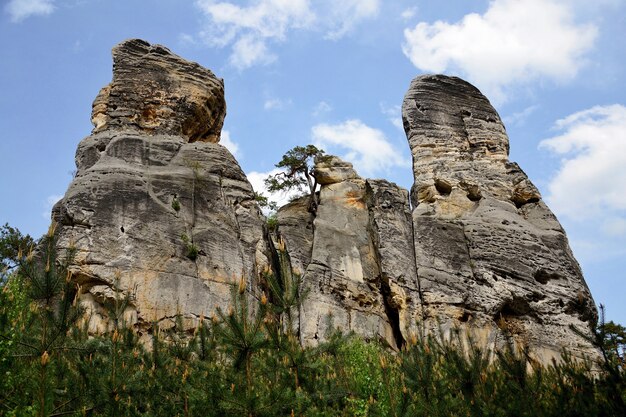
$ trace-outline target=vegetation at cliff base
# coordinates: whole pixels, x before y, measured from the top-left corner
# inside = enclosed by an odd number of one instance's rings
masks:
[[[613,323],[600,323],[596,341],[602,348],[603,358],[597,363],[575,361],[565,352],[563,360],[544,367],[532,359],[532,352],[510,348],[491,353],[459,332],[433,337],[414,335],[398,353],[375,341],[366,341],[354,335],[332,331],[319,346],[301,346],[296,328],[298,307],[306,295],[299,292],[300,283],[298,275],[277,276],[266,270],[261,276],[261,289],[254,289],[244,277],[232,284],[231,305],[208,317],[200,317],[191,328],[183,316],[170,325],[154,323],[140,335],[123,314],[129,300],[118,294],[106,305],[109,327],[98,334],[88,332],[87,312],[81,308],[77,295],[79,290],[70,278],[68,265],[73,253],[56,253],[53,227],[33,252],[30,238],[18,235],[17,250],[4,255],[6,265],[17,265],[7,272],[0,291],[0,416],[446,416],[626,416],[626,375],[624,365],[624,328]]]

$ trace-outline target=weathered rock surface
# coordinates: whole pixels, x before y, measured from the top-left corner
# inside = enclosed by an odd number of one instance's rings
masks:
[[[113,81],[102,89],[94,101],[91,118],[95,128],[93,133],[118,129],[126,130],[135,129],[145,134],[166,134],[184,137],[187,142],[202,141],[218,143],[225,115],[225,108],[223,80],[216,78],[213,73],[194,62],[187,61],[177,56],[161,45],[151,45],[143,40],[133,39],[124,42],[113,48]]]
[[[396,349],[420,329],[431,331],[459,328],[471,332],[479,343],[497,346],[510,339],[530,347],[545,362],[566,348],[576,355],[596,355],[592,346],[569,327],[587,331],[596,319],[595,306],[563,230],[537,190],[517,164],[508,161],[509,142],[503,124],[488,100],[475,87],[455,77],[423,76],[414,79],[403,103],[403,120],[413,158],[414,184],[410,193],[388,181],[360,178],[350,163],[333,156],[317,160],[314,173],[321,187],[315,212],[306,196],[279,209],[277,235],[268,235],[250,183],[230,152],[218,143],[225,114],[223,82],[201,66],[178,57],[163,47],[132,39],[113,48],[113,81],[99,92],[92,109],[93,133],[79,144],[76,155],[77,173],[63,199],[54,208],[60,249],[77,248],[72,277],[81,287],[80,301],[89,311],[91,332],[104,331],[109,324],[107,308],[116,298],[131,295],[125,318],[144,334],[154,321],[168,328],[180,314],[189,329],[218,306],[224,308],[230,303],[230,283],[246,276],[250,292],[259,289],[259,272],[272,267],[275,273],[299,273],[307,297],[295,316],[301,341],[308,344],[324,339],[332,326],[385,342]]]
[[[459,78],[436,75],[416,77],[411,84],[403,103],[403,119],[412,154],[415,183],[411,191],[417,271],[422,291],[425,320],[429,328],[435,328],[439,320],[445,327],[458,326],[479,329],[485,338],[496,343],[506,334],[511,334],[517,342],[527,344],[546,360],[564,347],[579,355],[595,353],[591,345],[570,329],[570,324],[586,332],[596,318],[595,306],[578,264],[572,254],[562,227],[542,200],[540,194],[517,164],[508,161],[509,140],[500,118],[488,101],[476,88]]]
[[[180,313],[191,328],[201,315],[209,316],[217,306],[226,307],[230,300],[229,283],[243,276],[253,285],[260,269],[268,265],[263,218],[254,199],[252,187],[235,159],[225,147],[217,143],[225,110],[222,81],[197,64],[183,60],[162,47],[131,39],[115,47],[113,53],[115,63],[112,83],[101,91],[94,104],[94,132],[79,144],[76,156],[77,174],[64,197],[55,208],[53,215],[58,224],[59,244],[63,249],[73,245],[78,249],[73,270],[74,278],[82,287],[81,300],[91,314],[91,331],[103,331],[107,325],[106,303],[112,301],[116,294],[131,294],[131,303],[127,310],[127,318],[140,330],[155,321],[164,326],[172,325],[176,315]]]
[[[331,325],[346,331],[354,331],[368,338],[382,340],[392,347],[399,347],[408,336],[407,331],[415,327],[419,298],[413,256],[411,219],[408,204],[408,193],[396,185],[383,180],[365,180],[358,176],[351,164],[333,156],[317,163],[315,167],[316,179],[322,184],[319,196],[319,205],[314,217],[308,211],[308,203],[306,197],[280,209],[278,214],[279,232],[285,244],[295,270],[304,271],[303,288],[307,295],[300,312],[300,335],[303,343],[313,343],[326,337]]]

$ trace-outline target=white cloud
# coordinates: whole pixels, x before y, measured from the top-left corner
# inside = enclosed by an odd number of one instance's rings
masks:
[[[252,186],[255,192],[262,194],[270,199],[269,200],[277,203],[278,207],[280,207],[290,202],[292,198],[297,197],[303,193],[296,190],[272,193],[267,190],[264,181],[268,176],[282,172],[280,169],[276,168],[267,172],[260,172],[254,171],[247,174],[248,179]],[[265,214],[268,215],[268,210],[264,210]]]
[[[360,175],[369,176],[386,171],[397,166],[409,166],[409,162],[390,143],[382,131],[370,127],[358,120],[348,120],[342,123],[333,125],[325,124],[315,125],[312,129],[312,137],[315,145],[322,148],[329,153],[333,154],[337,148],[348,152],[340,157],[353,164]]]
[[[232,155],[236,157],[240,157],[241,156],[239,152],[239,145],[230,138],[230,134],[228,130],[223,130],[221,133],[220,141],[219,143],[225,147],[230,151]]]
[[[44,209],[42,213],[42,217],[45,219],[50,220],[51,216],[51,211],[53,207],[57,202],[63,198],[63,195],[60,195],[54,194],[47,197],[43,205]]]
[[[559,82],[573,79],[585,62],[585,54],[591,50],[598,33],[598,28],[591,24],[575,24],[571,3],[564,0],[493,0],[484,14],[470,13],[457,23],[438,21],[432,23],[420,22],[412,29],[405,29],[404,34],[403,52],[419,70],[431,72],[453,72],[466,76],[496,102],[505,101],[508,87],[544,78]]]
[[[380,0],[347,0],[340,2],[328,0],[263,0],[249,1],[247,6],[241,6],[225,1],[221,2],[213,0],[196,0],[196,4],[208,20],[199,36],[208,44],[215,47],[225,47],[232,44],[231,64],[241,70],[255,65],[271,63],[277,58],[269,51],[269,43],[284,42],[287,38],[287,33],[292,30],[323,31],[326,38],[336,40],[345,35],[363,20],[375,17],[378,13]]]
[[[401,18],[404,20],[409,20],[416,16],[418,9],[417,7],[412,7],[405,9],[401,14]]]
[[[11,21],[15,23],[19,22],[31,16],[40,15],[47,15],[52,13],[55,8],[53,0],[12,0],[5,6],[5,10],[11,17]]]
[[[257,64],[264,65],[272,63],[276,58],[276,56],[268,52],[266,45],[262,40],[258,40],[251,36],[245,36],[238,39],[233,46],[233,52],[231,55],[229,60],[230,64],[239,69],[245,69]]]
[[[397,128],[402,131],[404,130],[401,113],[401,105],[396,105],[389,107],[384,103],[380,103],[380,108],[382,113],[387,117],[388,121],[394,125]]]
[[[562,157],[559,170],[549,183],[547,200],[556,213],[576,221],[589,221],[596,222],[600,228],[612,235],[621,234],[626,231],[626,137],[626,106],[616,104],[607,106],[597,106],[571,115],[556,122],[555,128],[563,133],[540,142],[540,148],[548,150]]]
[[[506,126],[523,126],[528,118],[539,108],[539,105],[531,105],[518,112],[508,115],[503,117],[503,121]]]
[[[324,101],[320,101],[314,108],[311,115],[316,116],[316,117],[328,112],[332,111],[332,106],[326,102]]]
[[[178,40],[180,44],[185,45],[194,45],[197,43],[196,42],[195,38],[191,35],[187,33],[180,33],[178,36]]]
[[[364,20],[372,18],[377,16],[379,11],[379,0],[344,0],[340,1],[323,1],[317,2],[318,9],[317,12],[319,16],[318,22],[327,27],[327,32],[325,36],[328,39],[335,40],[339,39],[354,29],[357,24]]]
[[[288,107],[292,105],[292,101],[291,99],[285,100],[277,98],[271,98],[273,99],[269,99],[264,102],[264,109],[267,110],[283,110]]]

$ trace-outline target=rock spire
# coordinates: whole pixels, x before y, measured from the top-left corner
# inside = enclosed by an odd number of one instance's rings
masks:
[[[89,313],[91,331],[103,331],[111,321],[106,308],[118,297],[131,296],[126,311],[127,321],[143,332],[155,321],[161,326],[172,326],[178,314],[182,315],[187,327],[194,327],[201,316],[209,317],[217,306],[226,307],[230,301],[229,283],[246,276],[252,289],[259,271],[268,265],[268,251],[264,235],[264,219],[256,203],[251,185],[231,153],[218,143],[225,112],[223,82],[198,64],[184,60],[163,47],[140,40],[128,40],[113,48],[113,81],[99,93],[94,103],[92,117],[95,127],[92,134],[80,142],[76,155],[77,172],[64,197],[53,209],[53,218],[58,224],[59,244],[61,248],[76,247],[77,253],[72,271],[74,280],[81,286],[81,301]]]

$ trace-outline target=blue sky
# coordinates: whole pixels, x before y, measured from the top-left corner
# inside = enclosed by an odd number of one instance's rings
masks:
[[[412,78],[418,74],[438,72],[460,76],[475,84],[489,97],[504,120],[511,140],[511,160],[519,163],[539,189],[564,226],[597,303],[607,304],[608,318],[626,324],[626,68],[626,0],[447,0],[443,1],[324,0],[188,1],[178,0],[4,0],[0,12],[0,192],[0,220],[38,237],[48,227],[50,206],[63,195],[71,179],[75,149],[80,140],[90,134],[90,106],[98,91],[111,80],[110,48],[124,39],[136,37],[165,45],[178,54],[213,70],[225,83],[228,110],[223,138],[256,185],[285,151],[296,145],[314,143],[353,162],[361,176],[388,178],[409,189],[411,184],[410,155],[400,120],[400,104]]]

